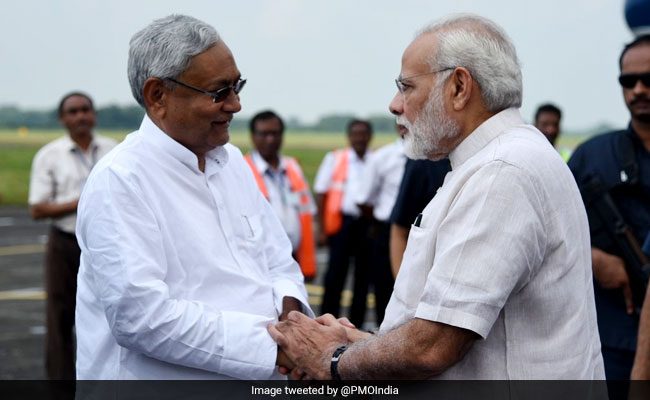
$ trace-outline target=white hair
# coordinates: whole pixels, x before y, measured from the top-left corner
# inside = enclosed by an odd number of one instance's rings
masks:
[[[429,56],[429,63],[433,71],[448,68],[464,67],[468,70],[481,89],[482,98],[488,111],[497,112],[510,107],[520,107],[522,102],[522,77],[520,64],[513,43],[504,31],[496,24],[490,20],[476,15],[468,14],[459,14],[431,24],[419,32],[416,37],[428,34],[435,34],[438,45],[437,51]],[[439,80],[447,78],[453,71],[443,71],[438,77]]]
[[[216,30],[211,26],[195,18],[189,16],[172,14],[166,17],[156,20],[133,36],[130,43],[127,73],[133,96],[141,106],[145,107],[142,91],[145,81],[152,77],[163,78],[176,78],[187,68],[192,58],[217,44],[220,39]]]

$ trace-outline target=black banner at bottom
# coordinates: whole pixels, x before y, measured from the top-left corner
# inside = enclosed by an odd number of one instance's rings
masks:
[[[146,400],[189,399],[193,400],[214,399],[254,399],[265,400],[288,399],[417,399],[456,400],[468,399],[495,400],[562,400],[587,399],[591,400],[622,399],[650,399],[650,382],[562,381],[354,381],[341,382],[321,381],[302,382],[292,381],[80,381],[76,382],[56,381],[0,381],[0,398],[4,400],[58,399],[107,400]]]

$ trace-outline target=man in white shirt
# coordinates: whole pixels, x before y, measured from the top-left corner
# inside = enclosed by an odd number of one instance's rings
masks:
[[[405,152],[409,157],[436,160],[449,156],[452,168],[439,192],[418,217],[410,231],[407,247],[379,335],[371,336],[344,326],[331,316],[320,317],[321,324],[292,312],[287,320],[268,330],[300,368],[313,378],[356,379],[417,378],[478,379],[605,379],[597,327],[590,264],[590,244],[587,218],[580,194],[568,167],[539,131],[523,122],[518,110],[522,95],[521,72],[514,45],[500,27],[485,18],[462,14],[429,26],[418,35],[403,54],[401,74],[396,83],[399,89],[390,106],[405,137]]]
[[[366,312],[366,301],[368,289],[370,254],[370,241],[367,235],[369,219],[363,217],[355,201],[356,188],[361,185],[364,169],[369,153],[368,146],[372,136],[372,127],[369,122],[361,120],[353,120],[348,123],[347,132],[350,147],[327,153],[319,167],[315,180],[314,187],[318,209],[319,233],[318,239],[319,245],[329,244],[328,268],[324,280],[324,291],[321,314],[329,313],[338,316],[340,312],[341,295],[346,281],[350,261],[354,258],[354,273],[353,296],[350,312],[350,320],[358,326],[362,326]]]
[[[268,201],[281,222],[291,242],[294,256],[298,262],[306,280],[311,280],[316,276],[315,243],[313,224],[313,217],[316,213],[316,207],[307,182],[300,166],[295,158],[281,155],[280,150],[283,142],[284,124],[281,118],[272,111],[263,111],[255,115],[250,121],[251,137],[255,150],[245,156],[261,192]]]
[[[407,159],[403,149],[403,142],[401,135],[397,140],[378,149],[369,156],[363,177],[355,195],[356,203],[371,220],[369,235],[371,242],[371,256],[369,280],[372,284],[375,297],[376,324],[380,325],[383,320],[385,310],[392,293],[394,281],[391,269],[389,246],[391,227],[389,219],[398,195]]]
[[[288,365],[264,326],[284,319],[290,310],[299,310],[312,316],[299,267],[291,256],[291,245],[268,202],[261,195],[239,149],[229,144],[229,123],[241,107],[238,95],[244,84],[231,52],[212,27],[190,16],[172,15],[155,21],[132,37],[130,44],[128,75],[134,97],[147,111],[139,130],[131,134],[94,168],[80,201],[77,235],[82,252],[76,313],[78,348],[77,374],[79,379],[267,379],[278,376],[276,364]]]
[[[73,333],[77,277],[79,266],[80,250],[75,237],[75,229],[78,200],[86,180],[95,163],[117,144],[114,140],[93,133],[96,119],[96,113],[91,98],[82,92],[73,92],[65,95],[59,103],[58,112],[59,119],[68,134],[47,144],[37,152],[32,163],[29,197],[30,212],[34,219],[51,218],[52,222],[45,256],[46,306],[46,335],[45,364],[48,378],[56,380],[75,380]]]

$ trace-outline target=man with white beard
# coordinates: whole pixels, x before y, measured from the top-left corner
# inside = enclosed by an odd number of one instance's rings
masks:
[[[397,93],[390,105],[405,138],[405,152],[409,157],[436,160],[449,157],[452,168],[440,190],[414,222],[392,296],[378,334],[372,335],[355,330],[347,322],[325,315],[315,321],[292,312],[286,321],[268,327],[272,336],[298,367],[293,375],[325,379],[399,379],[404,378],[495,379],[605,379],[593,298],[588,222],[580,194],[570,170],[537,129],[524,123],[518,110],[522,95],[521,71],[514,46],[499,26],[479,16],[461,15],[431,25],[418,34],[403,55]]]

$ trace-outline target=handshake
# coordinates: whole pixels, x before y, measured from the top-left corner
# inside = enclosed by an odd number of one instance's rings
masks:
[[[281,373],[288,374],[298,380],[332,380],[331,363],[333,355],[337,348],[365,339],[373,335],[369,333],[360,331],[346,318],[337,319],[329,313],[313,319],[297,311],[292,311],[285,315],[281,316],[279,324],[269,324],[267,330],[278,345],[277,364]]]

